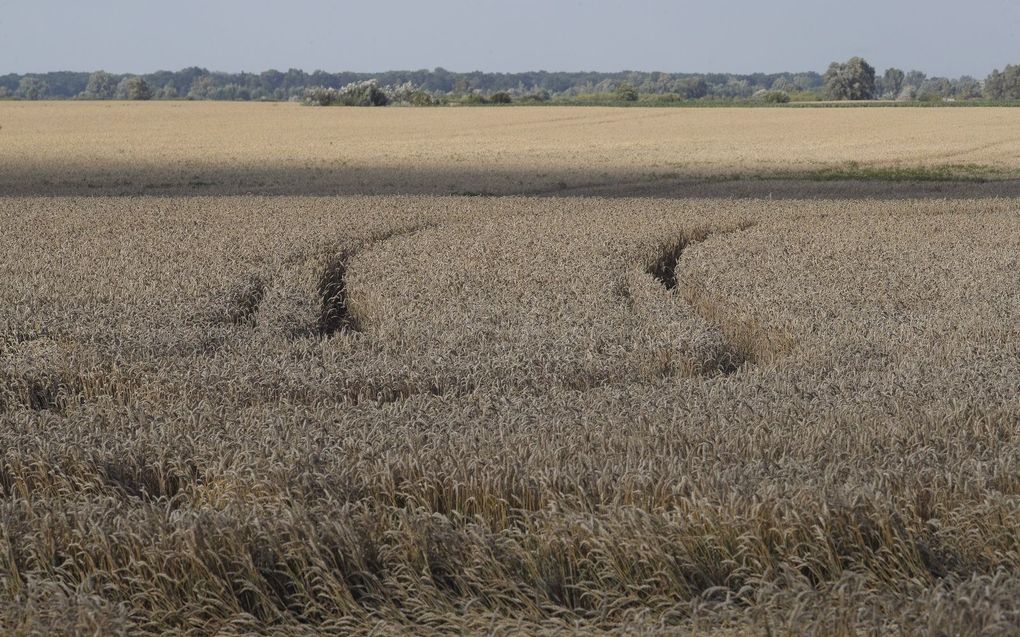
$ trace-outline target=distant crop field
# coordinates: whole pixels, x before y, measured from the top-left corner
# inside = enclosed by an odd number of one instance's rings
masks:
[[[740,109],[645,109],[586,107],[432,108],[314,108],[291,104],[61,102],[39,103],[0,102],[0,191],[12,194],[196,194],[547,194],[665,184],[693,179],[804,178],[814,180],[862,179],[880,181],[1006,179],[1020,177],[1020,108],[920,109]]]
[[[1020,198],[1008,195],[1017,146],[1004,142],[1015,111],[972,109],[692,110],[530,109],[322,109],[250,104],[0,104],[0,634],[26,635],[857,634],[1013,634],[1020,621]],[[700,153],[707,173],[639,183],[613,180]],[[569,175],[590,180],[528,196],[449,196],[429,189],[484,195],[520,190]],[[989,183],[938,173],[943,161],[997,171]],[[723,178],[723,168],[794,173],[798,179]],[[929,179],[897,179],[880,172],[895,160]],[[859,173],[810,179],[801,171],[816,165]],[[166,192],[141,194],[150,179]]]

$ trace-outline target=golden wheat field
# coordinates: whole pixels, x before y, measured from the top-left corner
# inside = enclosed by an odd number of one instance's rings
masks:
[[[854,176],[863,169],[880,170],[879,177],[908,178],[910,169],[923,169],[922,177],[993,179],[1020,177],[1020,110],[1009,108],[821,108],[807,109],[566,107],[334,109],[308,108],[296,104],[220,103],[0,102],[0,191],[10,194],[252,194],[585,194],[594,189],[615,196],[624,187],[664,187],[693,178],[731,181],[737,178]]]
[[[289,105],[0,103],[0,635],[402,635],[406,634],[1013,635],[1020,627],[1020,201],[1011,196],[1020,149],[1009,137],[1020,111],[993,109],[316,109]],[[971,169],[930,182],[885,181],[868,167],[899,163],[912,166],[980,165],[994,181],[970,181]],[[860,180],[807,181],[760,176],[860,161]],[[753,179],[722,178],[732,170],[761,172]]]

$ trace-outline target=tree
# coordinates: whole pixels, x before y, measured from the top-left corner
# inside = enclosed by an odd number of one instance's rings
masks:
[[[800,91],[808,91],[812,89],[818,88],[822,85],[823,77],[816,73],[799,73],[792,78],[794,83]]]
[[[953,87],[951,82],[946,78],[937,77],[926,79],[918,89],[917,98],[923,101],[934,101],[947,98],[953,96]]]
[[[825,93],[829,99],[842,100],[865,100],[873,98],[875,89],[875,70],[864,59],[854,56],[844,63],[832,62],[824,76]]]
[[[175,83],[171,78],[163,87],[159,92],[158,97],[160,99],[176,99],[180,96]]]
[[[916,90],[914,86],[910,85],[904,85],[899,93],[896,98],[897,101],[904,102],[914,101],[916,98]]]
[[[551,96],[548,91],[539,89],[532,92],[522,97],[520,101],[535,103],[543,103],[551,100]]]
[[[616,98],[622,101],[638,101],[638,92],[631,83],[625,81],[618,85],[615,91]]]
[[[407,81],[403,83],[395,86],[388,86],[382,90],[388,95],[390,103],[403,104],[422,106],[432,105],[434,103],[433,96],[410,81]]]
[[[379,87],[376,80],[365,81],[349,84],[339,89],[324,87],[313,87],[305,90],[303,94],[303,100],[306,104],[324,106],[334,105],[338,104],[348,106],[385,106],[390,103],[390,98],[384,90]]]
[[[998,69],[994,69],[984,81],[983,92],[984,96],[989,99],[1001,99],[1004,88],[1004,80],[1003,75]]]
[[[271,93],[282,86],[285,77],[283,73],[275,69],[271,69],[261,73],[259,81],[261,86],[267,93]]]
[[[960,99],[972,99],[981,97],[982,88],[980,82],[975,78],[968,76],[962,76],[954,82],[953,92],[955,96]]]
[[[338,93],[336,89],[324,87],[313,87],[305,90],[303,99],[305,104],[320,106],[330,106],[338,101]]]
[[[192,83],[188,95],[188,99],[210,99],[216,88],[216,82],[210,74],[198,76]]]
[[[508,104],[512,103],[512,98],[509,92],[503,91],[492,94],[490,98],[490,102],[494,104]]]
[[[676,88],[678,93],[682,95],[686,99],[698,99],[708,95],[708,85],[703,77],[698,76],[696,77],[688,78],[680,82]]]
[[[898,96],[904,84],[905,74],[902,70],[895,68],[890,68],[885,71],[883,78],[883,96]]]
[[[921,86],[921,85],[927,77],[925,73],[917,70],[912,70],[907,73],[904,79],[904,85],[912,86],[916,88]]]
[[[763,89],[758,91],[753,95],[753,99],[764,102],[781,104],[790,102],[790,96],[785,90],[767,90]]]
[[[18,88],[15,93],[17,97],[28,100],[40,100],[45,98],[48,94],[49,88],[46,82],[39,78],[27,76],[20,80]]]
[[[195,82],[210,75],[207,69],[199,67],[188,67],[173,74],[173,80],[179,91],[182,95],[187,95],[191,90]]]
[[[117,96],[119,99],[132,100],[148,100],[152,98],[152,92],[147,82],[142,77],[134,76],[135,77],[124,78],[117,87]]]
[[[787,77],[779,77],[771,84],[771,90],[788,92],[795,92],[798,90],[791,79]]]
[[[467,105],[479,105],[486,104],[489,102],[484,95],[477,91],[473,91],[460,96],[459,103]]]
[[[85,91],[80,95],[87,99],[113,99],[116,95],[118,84],[118,80],[116,76],[101,70],[90,74]]]
[[[984,88],[984,93],[987,98],[997,100],[1020,100],[1020,65],[1007,65],[1002,72],[995,70],[986,78]]]
[[[436,100],[426,91],[422,90],[416,90],[410,97],[410,104],[414,106],[427,106],[435,104]]]
[[[283,88],[290,90],[299,90],[308,84],[308,76],[304,71],[295,68],[291,68],[284,74],[283,81]]]
[[[350,106],[386,106],[389,102],[389,98],[385,92],[379,87],[377,81],[373,79],[348,85],[340,89],[340,102],[345,105]]]

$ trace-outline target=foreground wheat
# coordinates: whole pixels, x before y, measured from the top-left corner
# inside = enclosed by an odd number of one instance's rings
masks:
[[[413,198],[32,198],[0,200],[0,613],[4,634],[402,634],[556,632],[887,633],[1010,634],[1020,621],[1020,458],[1016,270],[1020,228],[1016,200],[902,202]]]

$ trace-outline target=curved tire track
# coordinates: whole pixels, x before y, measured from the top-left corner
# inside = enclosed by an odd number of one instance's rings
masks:
[[[682,233],[660,245],[657,256],[646,265],[645,272],[672,294],[679,293],[693,311],[720,333],[722,341],[713,361],[714,372],[721,375],[730,375],[746,365],[773,360],[789,347],[789,339],[769,332],[758,325],[736,316],[737,312],[732,308],[713,299],[697,286],[686,283],[677,277],[677,268],[687,248],[717,236],[723,236],[748,230],[758,224],[753,221],[743,221],[731,227],[718,230],[698,229]]]

